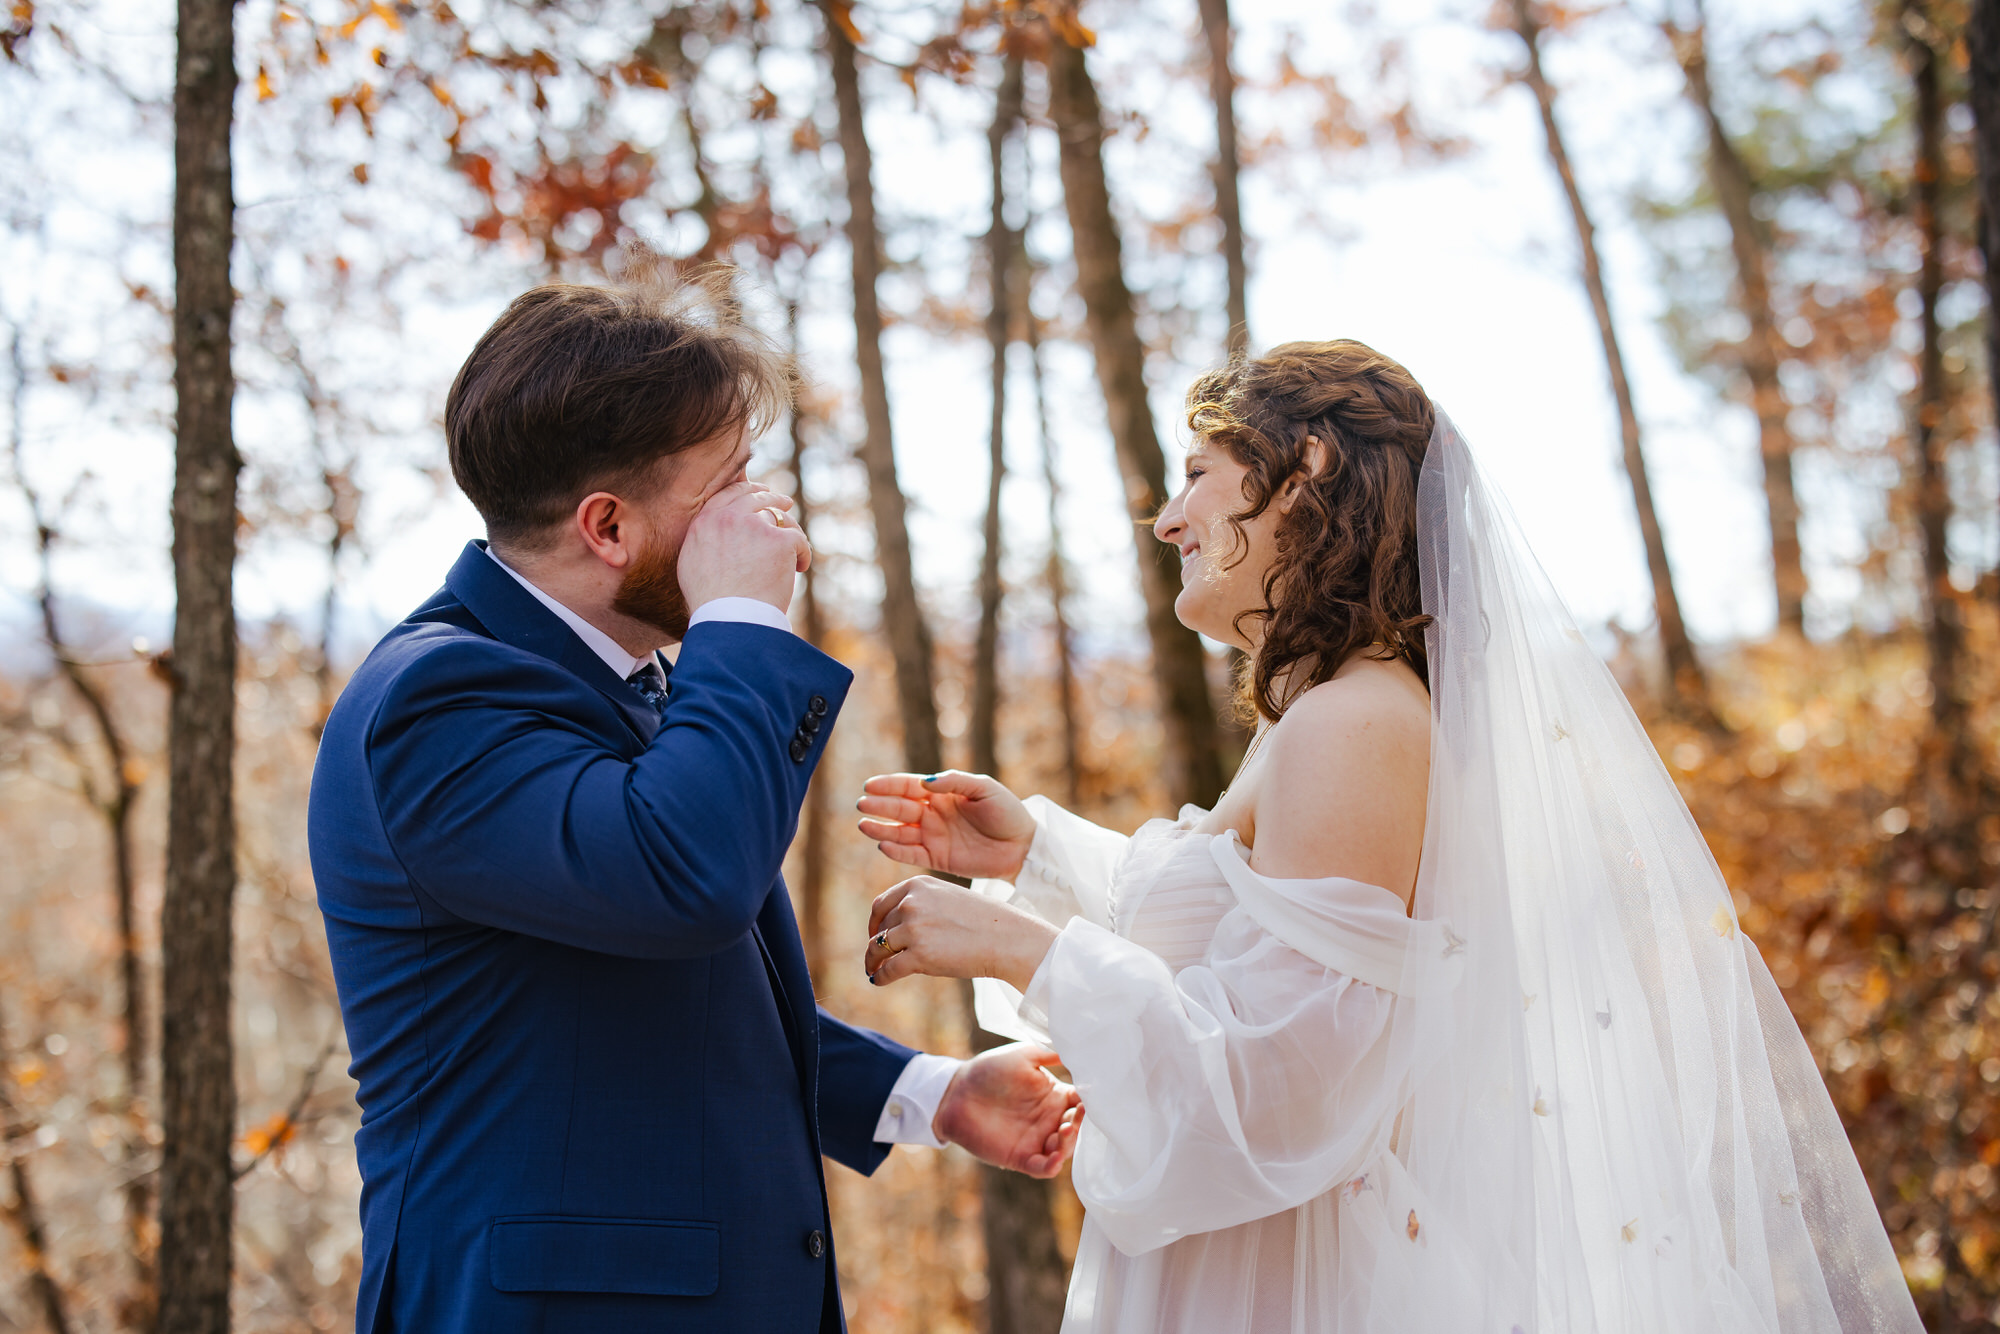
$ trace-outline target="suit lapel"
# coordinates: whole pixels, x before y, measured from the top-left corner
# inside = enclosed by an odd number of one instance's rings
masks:
[[[488,554],[482,542],[470,541],[447,576],[446,586],[495,637],[563,666],[598,690],[619,710],[642,743],[650,743],[660,726],[659,714],[553,614],[525,590]]]

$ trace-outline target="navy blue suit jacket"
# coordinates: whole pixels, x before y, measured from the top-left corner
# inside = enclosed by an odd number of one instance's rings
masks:
[[[660,714],[473,543],[436,595],[383,639],[347,685],[325,728],[309,801],[309,845],[363,1112],[356,1145],[363,1182],[359,1334],[617,1334],[621,1331],[839,1331],[841,1323],[820,1154],[870,1173],[890,1149],[872,1139],[881,1108],[912,1051],[818,1011],[780,867],[810,778],[852,675],[799,638],[762,626],[706,622],[687,634]]]

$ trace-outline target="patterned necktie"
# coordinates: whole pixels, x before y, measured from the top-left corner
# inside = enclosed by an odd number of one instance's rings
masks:
[[[670,696],[654,660],[650,660],[625,679],[629,685],[658,712],[663,713]]]

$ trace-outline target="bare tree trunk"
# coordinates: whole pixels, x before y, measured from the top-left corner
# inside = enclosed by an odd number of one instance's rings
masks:
[[[1006,144],[1022,116],[1024,61],[1018,53],[1010,53],[1005,61],[989,135],[991,204],[987,243],[990,283],[987,329],[991,354],[989,481],[979,584],[980,616],[974,656],[974,685],[970,731],[973,769],[997,776],[1000,770],[997,748],[999,693],[998,651],[1001,602],[1001,505],[1005,468],[1004,454],[1007,362],[1014,306],[1013,291],[1020,239],[1007,223]],[[988,1334],[1052,1334],[1061,1323],[1068,1277],[1054,1229],[1052,1183],[989,1167],[982,1167],[983,1219],[989,1278]],[[974,1027],[974,1047],[1000,1046],[1000,1040]]]
[[[311,663],[311,671],[316,693],[315,715],[309,729],[316,741],[320,738],[337,697],[332,656],[335,640],[340,584],[340,564],[348,533],[344,532],[341,518],[334,510],[340,504],[338,494],[328,481],[329,513],[335,525],[326,545],[327,584],[322,598],[321,617]]]
[[[1239,187],[1239,148],[1234,105],[1235,77],[1231,61],[1232,33],[1228,0],[1199,0],[1200,19],[1207,47],[1211,93],[1217,129],[1218,153],[1212,166],[1217,214],[1223,224],[1223,250],[1227,273],[1228,353],[1232,358],[1247,354],[1249,344],[1247,317],[1247,269]]]
[[[21,1117],[10,1072],[10,1053],[4,1040],[4,1020],[0,1018],[0,1156],[6,1159],[13,1200],[0,1208],[16,1235],[24,1270],[44,1322],[52,1334],[70,1334],[66,1295],[49,1268],[47,1228],[28,1166],[29,1150],[25,1143],[36,1129]]]
[[[165,1139],[160,1178],[160,1334],[221,1334],[229,1328],[235,1103],[230,1026],[232,901],[235,876],[232,783],[236,634],[232,598],[239,462],[230,427],[234,381],[231,360],[233,201],[230,153],[235,72],[232,0],[179,0],[175,97],[174,320],[177,449],[173,501],[176,604],[169,734],[169,814],[162,928],[162,1120]]]
[[[974,771],[999,776],[997,745],[999,694],[998,649],[1002,594],[1001,561],[1002,553],[1001,508],[1005,470],[1005,423],[1007,400],[1007,359],[1011,341],[1011,282],[1018,246],[1005,218],[1006,195],[1005,146],[1021,116],[1024,61],[1017,52],[1006,57],[989,134],[991,205],[987,246],[990,294],[986,326],[991,356],[988,495],[983,527],[984,546],[979,576],[980,611],[973,662],[974,672],[970,726],[971,761]]]
[[[1235,77],[1232,61],[1233,35],[1228,0],[1199,0],[1200,17],[1207,49],[1212,104],[1216,120],[1218,152],[1212,167],[1217,214],[1223,226],[1223,247],[1227,279],[1228,334],[1225,348],[1230,359],[1249,355],[1250,344],[1247,316],[1247,267],[1240,197],[1239,140],[1234,109]],[[1217,720],[1231,752],[1240,757],[1248,736],[1232,708]],[[1228,680],[1233,683],[1246,670],[1248,656],[1233,644],[1226,651]]]
[[[1793,468],[1794,441],[1788,423],[1788,410],[1778,374],[1784,353],[1769,289],[1770,249],[1765,230],[1753,214],[1753,184],[1748,167],[1727,134],[1716,110],[1707,62],[1705,16],[1698,4],[1693,29],[1667,29],[1683,70],[1687,95],[1703,118],[1707,130],[1709,178],[1729,228],[1737,278],[1734,296],[1750,330],[1739,356],[1759,426],[1760,454],[1769,526],[1779,629],[1803,633],[1803,602],[1808,586],[1802,563]]]
[[[1966,653],[1963,609],[1950,581],[1947,529],[1952,509],[1947,472],[1948,436],[1943,429],[1948,406],[1938,314],[1943,278],[1941,201],[1945,168],[1945,111],[1934,28],[1921,3],[1903,5],[1914,89],[1917,144],[1913,213],[1923,248],[1917,288],[1921,301],[1917,399],[1912,414],[1912,436],[1917,468],[1917,507],[1923,547],[1927,647],[1933,711],[1934,798],[1947,840],[1961,835],[1982,777],[1972,741],[1964,678]]]
[[[29,1285],[42,1312],[42,1317],[52,1334],[68,1334],[70,1327],[63,1291],[48,1268],[46,1227],[28,1168],[25,1151],[11,1148],[9,1172],[14,1198],[5,1208],[5,1213],[15,1228]]]
[[[1069,1274],[1059,1247],[1054,1221],[1055,1183],[981,1164],[980,1169],[989,1290],[987,1334],[1055,1334],[1062,1320]],[[980,1031],[982,1049],[1000,1045],[1004,1041]]]
[[[1972,0],[1966,36],[1969,59],[1969,102],[1974,118],[1979,202],[1979,242],[1983,258],[1988,299],[1987,334],[1989,390],[1996,418],[2000,418],[2000,0]]]
[[[903,495],[897,483],[891,446],[889,407],[879,343],[881,322],[875,286],[879,271],[879,245],[850,14],[837,0],[823,0],[849,202],[848,238],[853,256],[854,306],[866,433],[863,450],[876,529],[878,557],[886,583],[883,615],[896,665],[906,764],[913,772],[930,773],[942,767],[942,748],[932,682],[931,641],[914,588]],[[989,1334],[1045,1334],[1045,1328],[1019,1322],[1040,1309],[1035,1296],[1053,1286],[1057,1319],[1067,1277],[1056,1241],[1049,1188],[1046,1182],[982,1166],[981,1177],[989,1288]],[[972,1024],[970,1037],[975,1049],[986,1049],[1001,1041]],[[969,981],[960,988],[968,1021],[972,1012]]]
[[[1640,426],[1616,333],[1592,224],[1556,119],[1555,93],[1542,68],[1540,46],[1541,26],[1530,0],[1511,0],[1515,27],[1527,50],[1524,79],[1536,97],[1545,134],[1547,150],[1569,204],[1580,249],[1582,276],[1599,329],[1621,425],[1624,465],[1631,486],[1654,592],[1657,619],[1674,701],[1679,712],[1705,723],[1714,721],[1704,676],[1682,618],[1645,465]]]
[[[333,657],[336,642],[339,597],[342,585],[342,561],[357,532],[361,497],[351,455],[339,460],[329,445],[321,416],[332,411],[334,405],[304,361],[304,352],[294,345],[298,372],[305,389],[308,411],[314,423],[311,432],[325,494],[325,513],[331,525],[324,547],[327,582],[322,601],[321,615],[311,665],[316,692],[316,711],[310,730],[316,742],[320,738],[338,694]]]
[[[974,655],[974,684],[970,730],[972,768],[998,776],[999,620],[1003,594],[1001,575],[1001,505],[1004,481],[1007,356],[1011,341],[1012,295],[1019,239],[1007,224],[1006,144],[1022,115],[1024,61],[1017,52],[1005,59],[989,136],[991,203],[987,241],[990,286],[987,328],[991,357],[989,477],[983,553],[979,579],[980,615]],[[1060,1324],[1068,1277],[1054,1229],[1052,1184],[982,1165],[982,1221],[987,1260],[989,1334],[1048,1334]],[[973,1025],[971,1037],[974,1050],[991,1049],[1003,1041]],[[972,1011],[969,983],[962,988],[968,1014]]]
[[[1050,428],[1039,324],[1028,301],[1028,284],[1025,273],[1019,297],[1032,364],[1040,444],[1048,511],[1049,539],[1045,577],[1049,595],[1057,668],[1057,681],[1065,780],[1065,803],[1072,811],[1079,805],[1081,788],[1080,722],[1078,706],[1073,634],[1067,617],[1068,574],[1061,536],[1061,488],[1053,438]]]
[[[931,636],[915,589],[905,498],[897,481],[889,401],[880,343],[882,326],[877,287],[882,260],[872,187],[872,159],[865,130],[850,16],[839,0],[822,0],[834,87],[849,214],[845,227],[851,255],[856,354],[865,427],[861,451],[868,481],[878,560],[886,584],[882,615],[894,660],[906,764],[913,772],[930,773],[942,768],[942,748],[937,726]]]
[[[35,531],[38,563],[37,598],[45,639],[62,675],[83,702],[107,761],[104,778],[92,777],[92,764],[79,757],[86,797],[104,824],[112,855],[114,908],[119,926],[119,975],[124,1034],[123,1050],[126,1184],[124,1188],[126,1224],[136,1279],[132,1309],[149,1319],[153,1303],[153,1246],[150,1174],[139,1170],[136,1162],[145,1153],[147,1117],[144,1096],[150,1030],[145,1016],[145,995],[136,918],[136,875],[131,822],[142,776],[141,766],[110,707],[108,695],[84,667],[61,631],[54,590],[53,553],[61,534],[25,470],[23,408],[26,374],[18,329],[9,341],[12,376],[8,438],[9,459]]]
[[[333,447],[339,433],[337,404],[307,360],[305,349],[286,323],[287,308],[274,302],[273,317],[263,330],[268,348],[290,363],[307,413],[309,442],[325,496],[324,511],[330,525],[324,547],[327,582],[322,599],[321,618],[310,664],[318,702],[309,730],[317,742],[337,697],[333,660],[343,557],[356,535],[361,498],[352,457]]]
[[[1143,347],[1137,329],[1133,299],[1122,272],[1122,245],[1112,211],[1102,154],[1102,107],[1082,50],[1053,34],[1049,43],[1050,114],[1060,138],[1060,166],[1077,267],[1077,283],[1083,301],[1111,431],[1134,519],[1147,524],[1167,500],[1165,463],[1148,402]],[[1212,805],[1223,785],[1216,714],[1207,683],[1204,652],[1197,636],[1178,622],[1173,609],[1180,587],[1177,563],[1169,563],[1166,548],[1139,532],[1135,537],[1155,674],[1161,693],[1171,791],[1178,802]]]
[[[810,974],[817,989],[824,981],[825,957],[824,911],[828,860],[828,841],[833,817],[825,763],[820,764],[809,783],[803,816],[800,892],[801,931]],[[801,529],[810,532],[811,503],[804,478],[805,435],[803,406],[794,402],[789,425],[789,469],[793,478],[794,516]],[[806,571],[801,591],[801,614],[805,638],[816,647],[825,648],[824,614],[818,598],[817,562]],[[788,345],[796,355],[798,306],[794,301],[787,308]]]

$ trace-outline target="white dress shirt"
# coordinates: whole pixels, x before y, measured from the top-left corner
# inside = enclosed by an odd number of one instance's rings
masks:
[[[932,1132],[932,1123],[945,1091],[963,1063],[957,1059],[919,1053],[904,1068],[885,1102],[874,1137],[877,1142],[938,1148],[943,1146]],[[623,680],[645,667],[659,672],[655,656],[634,657],[608,635],[544,591],[494,554],[488,547],[487,555],[569,628]],[[771,604],[749,597],[727,596],[705,602],[690,614],[689,628],[707,621],[725,621],[760,625],[787,633],[794,633],[787,615]]]

